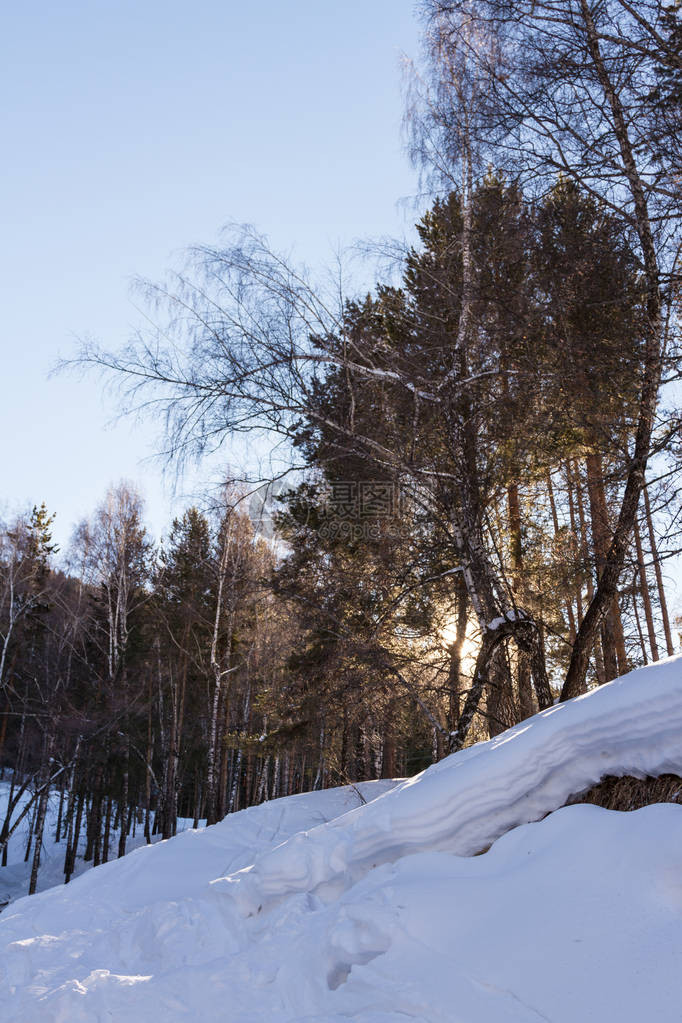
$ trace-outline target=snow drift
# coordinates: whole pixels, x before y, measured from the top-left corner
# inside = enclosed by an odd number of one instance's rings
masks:
[[[661,805],[626,814],[573,805],[533,824],[606,775],[682,773],[682,658],[674,658],[632,673],[584,697],[553,707],[489,742],[464,750],[404,783],[363,785],[364,806],[352,788],[291,797],[236,814],[210,829],[186,833],[88,873],[71,884],[13,904],[0,918],[1,1021],[153,1020],[160,1014],[171,1020],[284,1020],[476,1021],[679,1020],[682,1001],[682,806]]]

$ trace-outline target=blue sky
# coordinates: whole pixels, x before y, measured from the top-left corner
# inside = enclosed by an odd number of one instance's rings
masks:
[[[75,521],[92,510],[109,484],[125,476],[139,485],[147,499],[149,521],[156,535],[182,506],[149,458],[154,449],[155,429],[126,422],[108,426],[117,409],[95,376],[46,379],[55,359],[73,353],[77,337],[93,336],[112,347],[123,343],[140,319],[128,289],[133,274],[158,279],[188,244],[214,240],[225,221],[251,222],[313,266],[328,260],[333,247],[361,237],[405,233],[415,214],[399,201],[417,193],[416,178],[402,150],[400,53],[417,54],[419,31],[412,0],[290,0],[263,0],[251,8],[236,0],[82,2],[15,6],[4,13],[0,51],[1,127],[4,144],[4,187],[0,196],[3,372],[0,393],[4,458],[0,512],[6,514],[43,499],[58,514],[56,536],[64,544]],[[202,482],[200,473],[179,487],[189,493]]]

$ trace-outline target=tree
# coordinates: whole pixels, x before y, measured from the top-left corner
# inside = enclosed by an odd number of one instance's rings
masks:
[[[88,585],[94,590],[88,638],[98,652],[100,677],[103,684],[99,702],[114,716],[118,726],[108,734],[103,753],[105,759],[111,754],[117,767],[120,780],[119,804],[120,828],[118,855],[125,855],[130,777],[131,736],[135,698],[141,686],[141,641],[142,615],[149,600],[147,585],[150,567],[151,546],[142,523],[142,499],[127,483],[110,489],[91,521],[82,523],[77,533],[76,542],[82,549]],[[97,818],[95,848],[99,851],[99,820]],[[101,787],[97,797],[97,814],[104,792]]]
[[[157,709],[161,743],[162,785],[160,814],[162,835],[165,839],[175,833],[179,789],[182,783],[181,768],[188,762],[200,759],[202,750],[201,723],[203,712],[202,685],[205,675],[202,659],[210,641],[214,588],[211,533],[208,518],[192,506],[180,518],[173,521],[168,538],[162,549],[154,582],[153,620],[157,630],[159,687]],[[188,755],[182,757],[183,747],[189,747]],[[150,700],[150,732],[153,701]],[[188,724],[191,736],[187,736]]]
[[[521,0],[486,0],[472,5],[468,0],[427,0],[423,8],[447,53],[465,53],[487,85],[488,105],[478,120],[481,141],[537,191],[551,175],[562,173],[607,204],[635,238],[646,298],[646,320],[637,418],[618,517],[595,593],[578,632],[562,696],[567,699],[580,691],[597,631],[613,603],[632,534],[650,452],[663,365],[664,304],[670,301],[680,223],[676,177],[679,164],[679,137],[668,131],[662,146],[660,129],[651,116],[651,84],[661,60],[677,70],[680,59],[673,36],[664,36],[664,7],[660,0],[646,0],[634,6],[627,0],[590,3],[586,0]],[[494,61],[489,48],[471,41],[495,38]]]
[[[46,609],[45,598],[48,579],[50,558],[57,552],[58,546],[52,543],[51,526],[55,516],[48,513],[43,502],[40,507],[34,506],[29,518],[19,517],[11,528],[0,527],[0,622],[0,693],[4,688],[12,643],[16,638],[16,630],[21,620],[37,616]]]

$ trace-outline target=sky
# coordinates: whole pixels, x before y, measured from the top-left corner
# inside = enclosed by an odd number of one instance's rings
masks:
[[[403,150],[400,54],[417,55],[420,33],[413,0],[291,0],[262,0],[257,6],[231,0],[163,1],[66,0],[59,4],[12,5],[4,11],[0,58],[0,124],[5,147],[0,213],[4,242],[0,249],[2,376],[0,380],[0,425],[4,439],[0,516],[8,516],[42,501],[56,514],[55,537],[65,547],[74,524],[93,510],[110,485],[125,477],[143,491],[151,532],[157,537],[203,485],[203,467],[174,485],[153,457],[160,444],[156,425],[117,421],[117,403],[96,375],[49,375],[57,359],[74,355],[79,339],[92,338],[113,349],[125,343],[146,312],[130,289],[134,276],[158,280],[190,244],[215,241],[225,222],[252,222],[274,242],[314,267],[331,261],[335,247],[366,237],[405,234],[413,223],[417,178]]]

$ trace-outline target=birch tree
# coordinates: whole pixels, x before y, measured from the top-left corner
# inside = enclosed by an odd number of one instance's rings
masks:
[[[109,491],[90,523],[84,522],[78,530],[79,543],[87,554],[88,584],[96,590],[97,598],[92,607],[90,638],[98,647],[105,666],[103,676],[110,707],[114,709],[119,727],[111,737],[120,769],[119,813],[120,825],[118,856],[125,855],[130,772],[130,728],[132,719],[129,715],[132,694],[141,684],[141,679],[131,677],[133,665],[133,642],[136,619],[150,598],[145,586],[149,571],[150,545],[141,521],[142,500],[128,484],[122,483]]]

